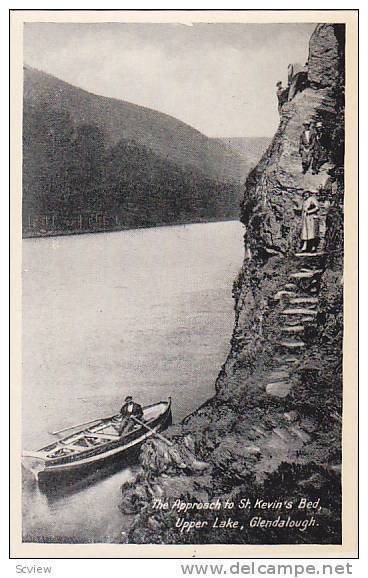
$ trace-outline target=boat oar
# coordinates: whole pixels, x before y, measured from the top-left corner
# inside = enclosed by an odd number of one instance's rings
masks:
[[[145,428],[149,431],[154,434],[160,439],[166,443],[170,446],[171,446],[175,445],[169,440],[156,431],[134,416],[130,416],[130,419],[134,420],[137,423]]]
[[[77,427],[88,425],[96,422],[103,421],[106,419],[111,419],[109,418],[96,418],[96,419],[86,422],[81,423],[71,426],[67,427],[57,431],[51,432],[50,431],[51,435],[56,435],[63,432],[73,429],[74,429]]]

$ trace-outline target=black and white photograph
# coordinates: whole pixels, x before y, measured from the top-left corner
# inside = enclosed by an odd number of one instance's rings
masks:
[[[356,517],[355,411],[356,391],[354,338],[354,310],[354,246],[347,266],[346,251],[355,234],[349,237],[346,218],[355,219],[356,182],[348,176],[347,157],[356,144],[356,134],[347,137],[348,110],[353,111],[352,89],[347,84],[347,47],[353,45],[357,11],[334,11],[326,19],[316,11],[303,12],[298,20],[262,10],[247,22],[247,12],[224,12],[216,20],[208,13],[164,13],[165,19],[134,18],[123,10],[100,20],[89,11],[73,22],[73,11],[37,21],[37,10],[22,22],[20,143],[21,329],[19,420],[13,419],[22,454],[12,458],[20,476],[20,545],[117,545],[122,558],[131,545],[152,546],[187,546],[188,557],[200,546],[257,546],[336,546],[335,552],[355,552],[357,527],[343,528]],[[349,436],[350,447],[345,450],[343,432]]]

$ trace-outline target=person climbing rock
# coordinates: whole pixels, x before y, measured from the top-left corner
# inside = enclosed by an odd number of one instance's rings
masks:
[[[326,137],[324,128],[322,122],[317,122],[315,127],[314,134],[314,143],[312,155],[312,164],[311,166],[312,170],[312,174],[318,174],[321,167],[328,159],[326,148]]]
[[[278,101],[278,111],[281,117],[281,115],[283,105],[287,102],[288,88],[283,87],[281,81],[278,81],[276,85],[277,89],[276,93]]]
[[[315,251],[318,245],[318,220],[319,204],[314,192],[310,191],[304,191],[303,195],[302,214],[301,239],[302,243],[301,252],[311,252]]]
[[[302,92],[308,85],[308,62],[306,62],[304,66],[302,64],[298,63],[289,64],[288,69],[288,101],[292,101],[298,92]]]
[[[315,131],[311,129],[311,121],[305,120],[303,123],[303,129],[300,136],[299,153],[301,157],[302,163],[302,169],[304,175],[310,167],[312,160],[313,153],[315,140]]]

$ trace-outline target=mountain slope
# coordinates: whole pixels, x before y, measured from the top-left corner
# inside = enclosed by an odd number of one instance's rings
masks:
[[[270,137],[232,137],[217,139],[224,144],[241,158],[241,177],[245,180],[251,170],[255,167],[269,146],[272,140]]]
[[[161,157],[166,158],[182,167],[190,166],[196,168],[208,176],[226,180],[239,179],[239,156],[214,139],[210,139],[195,129],[169,115],[124,101],[95,95],[67,83],[50,75],[25,66],[24,71],[24,102],[26,106],[38,105],[42,103],[52,104],[54,109],[68,113],[75,123],[94,124],[101,130],[108,146],[114,145],[121,139],[132,140],[150,148]]]
[[[131,104],[90,94],[43,73],[26,68],[24,82],[23,135],[23,235],[28,236],[85,232],[234,218],[238,218],[240,197],[239,171],[240,157],[212,139],[208,138],[183,123],[164,114]]]

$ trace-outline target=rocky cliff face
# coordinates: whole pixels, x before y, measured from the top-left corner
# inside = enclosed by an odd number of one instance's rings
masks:
[[[269,148],[247,179],[240,217],[246,227],[244,264],[234,284],[235,323],[230,352],[217,380],[215,396],[177,426],[165,433],[176,444],[172,448],[153,440],[142,451],[143,469],[134,486],[123,488],[122,510],[137,514],[125,538],[131,543],[239,543],[256,544],[309,543],[341,543],[341,424],[342,406],[343,268],[344,30],[342,25],[318,25],[310,41],[309,75],[310,86],[283,107],[279,128]],[[318,174],[303,174],[298,149],[302,122],[307,118],[323,123],[326,137],[326,160]],[[320,205],[320,246],[314,254],[299,254],[302,192],[314,189]],[[235,504],[231,511],[193,510],[181,515],[172,506],[176,498],[193,503],[230,500]],[[229,515],[240,522],[238,528],[212,526],[216,517],[227,519]],[[206,524],[186,532],[175,526],[179,518]],[[255,508],[257,498],[282,505],[264,510]],[[304,530],[279,522],[289,518],[293,521],[310,523]],[[316,505],[316,509],[296,508],[303,497]],[[167,511],[153,508],[154,498],[169,503]],[[250,498],[251,507],[242,509],[240,499]],[[267,526],[255,520],[269,520]]]

